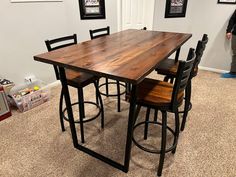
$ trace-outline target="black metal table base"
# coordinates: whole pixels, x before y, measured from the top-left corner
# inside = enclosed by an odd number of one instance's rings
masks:
[[[74,147],[81,151],[85,152],[87,154],[91,155],[91,156],[96,158],[114,167],[115,168],[116,168],[126,173],[129,171],[125,168],[125,166],[113,160],[98,153],[90,149],[79,144],[78,143],[77,147]]]
[[[131,88],[130,104],[129,111],[128,124],[126,140],[125,152],[124,163],[123,165],[119,163],[92,150],[79,144],[78,141],[77,134],[75,126],[75,122],[73,114],[72,106],[68,87],[65,73],[65,69],[63,67],[59,67],[60,78],[62,85],[63,89],[63,94],[65,99],[69,122],[72,138],[74,147],[106,163],[122,171],[127,173],[129,170],[130,157],[131,155],[132,137],[133,127],[135,118],[136,100],[136,85],[132,85]]]

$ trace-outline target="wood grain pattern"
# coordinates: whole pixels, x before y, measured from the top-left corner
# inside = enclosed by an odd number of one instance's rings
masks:
[[[93,74],[99,76],[103,76],[135,84],[139,83],[146,76],[156,67],[158,63],[169,56],[188,40],[192,36],[191,34],[177,33],[152,31],[138,30],[126,30],[114,34],[78,44],[42,54],[33,57],[35,60],[68,68]]]
[[[150,105],[159,106],[165,107],[163,106],[170,107],[171,105],[172,97],[174,86],[173,84],[166,82],[152,79],[148,78],[146,78],[138,85],[137,94],[137,103],[145,104]],[[177,96],[177,100],[179,104],[183,101],[184,93],[184,91],[183,90],[179,92]]]

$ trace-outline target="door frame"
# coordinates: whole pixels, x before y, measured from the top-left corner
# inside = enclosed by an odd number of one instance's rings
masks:
[[[122,7],[121,9],[122,5],[122,0],[117,0],[117,28],[118,32],[122,30]]]
[[[117,0],[117,28],[118,32],[122,30],[122,0]],[[155,7],[157,2],[155,1],[157,0],[152,0],[154,1],[153,16],[152,24],[148,24],[147,26],[148,30],[152,30],[153,28],[153,24],[155,23],[153,23],[155,11]]]

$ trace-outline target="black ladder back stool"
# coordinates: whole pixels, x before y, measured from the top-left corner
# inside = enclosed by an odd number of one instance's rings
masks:
[[[169,81],[169,79],[172,84],[177,74],[177,70],[179,63],[179,61],[174,59],[169,59],[164,60],[159,64],[155,70],[156,70],[158,74],[165,75],[164,81],[168,81]],[[198,70],[198,66],[200,62],[204,51],[208,42],[208,35],[206,34],[205,33],[200,41],[199,40],[196,49],[196,58],[191,75],[190,77],[194,77],[197,76]],[[191,78],[186,88],[185,95],[185,104],[184,109],[183,111],[179,111],[179,113],[183,113],[183,120],[181,126],[181,131],[183,131],[184,130],[187,117],[188,113],[191,109],[192,108],[191,97],[191,86],[192,88],[191,82]]]
[[[98,86],[97,83],[98,78],[90,74],[89,74],[68,69],[65,69],[66,78],[67,80],[67,84],[72,87],[77,88],[78,92],[78,102],[72,104],[72,106],[79,105],[79,120],[75,120],[74,122],[80,124],[81,142],[84,143],[84,132],[83,123],[91,121],[97,118],[101,115],[101,127],[104,128],[104,115],[103,104],[101,96],[99,92]],[[74,35],[68,36],[63,37],[51,40],[47,40],[45,41],[48,51],[51,51],[65,47],[77,44],[77,36],[75,33]],[[84,101],[84,99],[83,88],[88,85],[93,83],[94,84],[96,92],[96,103],[89,101]],[[63,89],[61,89],[60,99],[59,106],[59,111],[61,127],[62,131],[65,131],[64,120],[69,121],[68,117],[65,116],[66,108],[63,111]],[[87,118],[86,119],[85,110],[85,104],[90,104],[95,105],[98,109],[98,113],[94,116]],[[54,66],[55,73],[56,75],[56,79],[58,80],[60,79],[59,74],[59,68],[56,66]]]
[[[165,157],[165,153],[170,152],[175,153],[177,146],[179,134],[179,118],[178,107],[182,104],[184,97],[184,91],[188,83],[192,69],[195,59],[195,54],[194,49],[190,48],[188,56],[187,61],[180,61],[178,67],[177,71],[176,80],[174,84],[163,81],[146,78],[137,87],[137,99],[136,120],[137,118],[140,107],[147,107],[148,112],[147,112],[145,121],[142,121],[134,125],[133,134],[133,141],[135,145],[146,152],[160,154],[159,164],[157,174],[159,176],[161,176]],[[135,134],[135,130],[140,126],[144,126],[144,139],[147,139],[148,135],[148,126],[151,124],[161,126],[161,149],[152,149],[148,148],[145,142],[145,146],[139,143],[136,139]],[[152,121],[149,120],[149,113],[150,109],[159,110],[162,112],[162,122]],[[167,112],[174,113],[175,115],[175,131],[167,125]],[[167,134],[167,130],[173,134],[173,143],[171,147],[166,147],[167,140],[166,138]]]
[[[94,39],[99,38],[103,36],[110,35],[110,28],[108,25],[106,28],[102,28],[91,30],[89,30],[91,40],[92,39]]]
[[[125,91],[123,92],[120,91],[120,87],[124,87],[125,89],[127,88],[127,85],[123,85],[125,84],[118,82],[120,81],[109,81],[108,78],[105,78],[105,83],[99,84],[99,88],[104,87],[104,85],[106,90],[105,93],[104,93],[100,91],[100,94],[105,96],[108,97],[117,97],[118,99],[117,107],[117,111],[120,112],[121,110],[121,102],[120,104],[121,98],[120,100],[121,95],[125,94],[126,93],[126,89]],[[110,35],[110,27],[108,26],[109,27],[92,30],[89,30],[90,35],[91,39],[94,39],[109,35]],[[109,94],[109,85],[113,85],[116,84],[117,92],[116,94]]]

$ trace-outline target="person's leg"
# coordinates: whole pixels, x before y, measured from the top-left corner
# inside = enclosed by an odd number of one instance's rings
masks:
[[[232,50],[232,60],[230,73],[235,74],[236,74],[236,35],[232,35],[232,40],[231,44]]]
[[[230,71],[229,73],[224,73],[220,76],[223,78],[236,78],[236,35],[232,35],[231,43],[232,53],[232,59]]]

